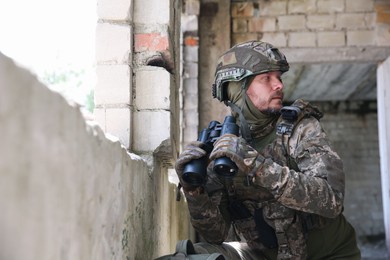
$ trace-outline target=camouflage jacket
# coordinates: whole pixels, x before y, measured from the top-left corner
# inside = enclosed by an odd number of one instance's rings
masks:
[[[329,141],[318,120],[311,116],[300,119],[287,143],[288,156],[285,155],[286,148],[282,138],[278,138],[259,152],[267,158],[260,172],[256,172],[253,178],[248,181],[248,174],[240,172],[233,178],[227,179],[217,175],[212,170],[212,164],[208,169],[208,179],[203,192],[195,194],[186,193],[192,224],[207,242],[219,244],[226,240],[232,223],[236,231],[243,236],[249,245],[260,249],[264,248],[264,244],[258,240],[260,236],[254,217],[260,208],[267,223],[275,229],[279,246],[279,254],[285,255],[278,259],[306,259],[305,237],[305,219],[300,216],[315,216],[317,227],[321,227],[328,219],[336,218],[342,211],[344,194],[344,175],[342,162],[337,153],[332,150]],[[231,207],[232,200],[241,202],[248,211],[237,217]],[[297,164],[293,168],[288,161],[290,157]],[[282,249],[281,244],[287,244],[290,248]]]

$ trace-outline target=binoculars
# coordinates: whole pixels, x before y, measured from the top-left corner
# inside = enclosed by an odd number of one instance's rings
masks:
[[[184,166],[183,176],[182,177],[184,181],[193,186],[200,186],[206,183],[207,177],[207,168],[209,159],[209,155],[213,148],[214,142],[221,136],[225,134],[233,134],[237,136],[239,135],[239,127],[236,123],[235,117],[231,116],[226,116],[224,120],[223,124],[221,124],[217,121],[211,121],[208,127],[204,129],[200,132],[197,140],[201,142],[202,144],[201,148],[205,150],[208,153],[204,157],[197,159],[191,161]],[[223,157],[215,159],[213,169],[217,174],[226,177],[230,178],[235,176],[238,169],[234,162],[227,157]]]

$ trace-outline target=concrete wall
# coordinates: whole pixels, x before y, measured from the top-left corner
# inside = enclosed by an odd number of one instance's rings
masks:
[[[386,243],[389,256],[390,254],[390,137],[389,139],[390,123],[389,105],[390,75],[390,58],[388,58],[378,67],[378,85],[377,89],[378,97],[379,138],[380,149],[381,169],[381,184],[383,197],[383,201],[384,221],[386,233]]]
[[[295,48],[335,48],[363,46],[390,46],[390,20],[387,14],[390,7],[388,1],[362,0],[332,0],[304,1],[288,0],[268,1],[262,0],[254,2],[240,2],[232,4],[232,43],[253,39],[260,39],[272,43],[280,48],[284,47]],[[291,62],[293,56],[288,51],[287,56]],[[319,57],[311,57],[317,59]]]
[[[198,110],[199,106],[199,90],[198,86],[199,82],[199,57],[198,53],[199,49],[199,35],[198,31],[199,27],[198,21],[200,10],[200,4],[199,0],[184,1],[183,12],[181,18],[181,28],[183,37],[182,48],[183,53],[182,54],[183,70],[182,77],[182,86],[180,94],[181,99],[180,104],[180,111],[182,111],[182,120],[180,125],[182,130],[181,137],[184,145],[193,140],[197,139],[199,123],[199,114]]]
[[[104,134],[100,127],[93,121],[86,122],[78,107],[69,103],[59,94],[48,89],[26,70],[19,68],[9,59],[0,53],[0,209],[0,259],[14,260],[25,259],[61,259],[65,260],[104,259],[149,259],[173,251],[177,240],[190,237],[187,210],[183,200],[180,204],[175,201],[175,186],[168,183],[168,170],[155,159],[152,168],[140,157],[127,151],[117,138]],[[145,130],[145,136],[149,130]]]
[[[354,102],[322,102],[318,104],[325,115],[321,121],[323,126],[329,137],[334,148],[343,160],[346,177],[345,214],[356,229],[359,237],[383,235],[384,231],[384,217],[382,207],[382,201],[380,169],[377,110],[375,101],[356,101]]]

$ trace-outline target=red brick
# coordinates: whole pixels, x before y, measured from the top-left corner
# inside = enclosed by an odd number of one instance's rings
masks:
[[[158,33],[148,33],[144,34],[135,34],[134,39],[134,47],[136,52],[147,51],[163,51],[168,49],[169,47],[169,43],[168,36],[166,35],[162,35]]]
[[[198,37],[188,36],[189,37],[185,37],[184,41],[184,45],[187,46],[198,46],[199,44],[199,39]]]
[[[377,23],[381,23],[390,24],[390,4],[384,3],[378,3],[375,5],[375,9],[377,14]]]

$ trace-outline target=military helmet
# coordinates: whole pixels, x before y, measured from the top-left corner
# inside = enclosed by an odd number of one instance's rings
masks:
[[[278,71],[285,72],[289,70],[289,65],[284,54],[280,52],[277,48],[268,43],[260,41],[250,41],[235,45],[221,56],[218,60],[215,75],[215,81],[213,85],[212,93],[213,97],[221,101],[227,101],[226,88],[228,82],[233,81],[239,81],[249,76],[272,71]]]

